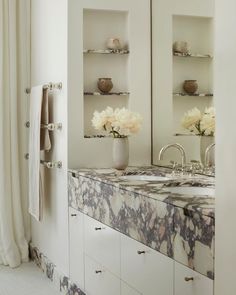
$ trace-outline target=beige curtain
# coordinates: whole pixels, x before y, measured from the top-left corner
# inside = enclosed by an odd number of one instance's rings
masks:
[[[29,28],[30,0],[0,0],[0,264],[8,265],[12,267],[17,267],[22,262],[28,260],[28,241],[30,237],[29,218],[27,211],[28,207],[27,200],[27,164],[23,156],[27,149],[26,131],[24,127],[24,123],[27,117],[27,98],[24,90],[30,84],[29,78],[30,46],[29,38],[30,32]]]

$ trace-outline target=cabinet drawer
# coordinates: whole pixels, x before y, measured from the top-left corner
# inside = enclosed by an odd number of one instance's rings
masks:
[[[123,235],[121,235],[121,276],[122,280],[126,282],[135,289],[140,291],[144,295],[173,295],[173,282],[174,262],[169,258],[138,242]]]
[[[69,232],[70,238],[70,248],[69,246],[70,253],[69,258],[70,256],[70,276],[71,280],[75,283],[82,289],[84,289],[84,233],[83,235],[84,229],[84,215],[78,211],[71,208],[69,210],[69,218],[70,234]]]
[[[175,295],[213,295],[213,281],[210,279],[176,262],[175,263]]]
[[[86,295],[120,295],[120,279],[115,276],[112,274],[105,268],[86,255],[85,256],[85,289]]]
[[[100,263],[110,271],[119,277],[120,277],[120,233],[97,221],[85,215],[85,253],[96,261]]]
[[[141,293],[140,293],[129,286],[125,283],[126,282],[121,281],[121,295],[141,295]]]

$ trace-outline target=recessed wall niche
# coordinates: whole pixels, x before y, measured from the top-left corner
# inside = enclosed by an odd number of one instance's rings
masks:
[[[213,19],[209,17],[186,16],[180,15],[173,15],[172,20],[172,32],[173,30],[172,42],[181,41],[186,41],[189,46],[189,53],[186,55],[177,54],[173,51],[173,130],[174,134],[183,134],[187,132],[181,126],[181,120],[185,112],[192,108],[196,107],[202,111],[213,104],[213,62],[212,64],[213,56]],[[183,90],[183,82],[186,80],[197,80],[198,88],[196,94],[192,95],[186,94]]]
[[[99,10],[95,9],[83,9],[83,58],[84,80],[84,136],[89,137],[101,134],[101,132],[96,132],[91,125],[91,119],[95,110],[101,111],[108,106],[115,108],[118,107],[127,107],[129,99],[128,66],[129,68],[129,52],[130,50],[128,38],[128,11]],[[105,94],[100,92],[97,86],[98,78],[112,78],[113,88],[109,94]],[[110,38],[120,38],[122,49],[114,52],[107,50],[107,40]]]

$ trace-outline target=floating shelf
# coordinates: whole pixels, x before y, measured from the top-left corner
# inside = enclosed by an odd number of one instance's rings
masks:
[[[187,54],[174,52],[173,55],[174,56],[186,58],[205,58],[212,59],[213,57],[212,55],[206,54],[201,54],[189,53]]]
[[[175,133],[174,136],[192,136],[190,137],[195,136],[193,137],[197,136],[199,136],[192,133]]]
[[[104,138],[111,138],[111,136],[107,135],[84,135],[84,138],[87,139],[91,139],[95,138],[99,139]]]
[[[180,97],[188,96],[191,97],[212,97],[215,96],[211,93],[198,93],[194,94],[180,93],[173,93],[173,96]]]
[[[83,50],[83,53],[86,54],[118,54],[122,55],[129,54],[130,52],[129,50],[125,49],[116,50],[106,49],[97,50],[95,49],[87,49]]]
[[[84,92],[84,95],[87,96],[113,96],[111,95],[116,96],[127,96],[131,93],[127,92],[111,92],[107,93],[95,92]]]

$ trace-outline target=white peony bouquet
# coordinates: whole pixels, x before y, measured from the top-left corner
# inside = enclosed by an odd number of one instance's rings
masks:
[[[185,114],[182,120],[182,125],[183,127],[196,135],[203,136],[214,136],[215,134],[215,109],[214,107],[206,108],[204,113],[202,114],[199,109],[198,110],[196,107],[191,110],[190,110],[186,113]]]
[[[101,112],[95,111],[93,115],[92,124],[95,129],[101,131],[105,131],[113,135],[114,138],[123,138],[136,133],[140,130],[143,120],[140,114],[132,112],[125,108],[118,108],[114,110],[110,107],[108,107]]]

